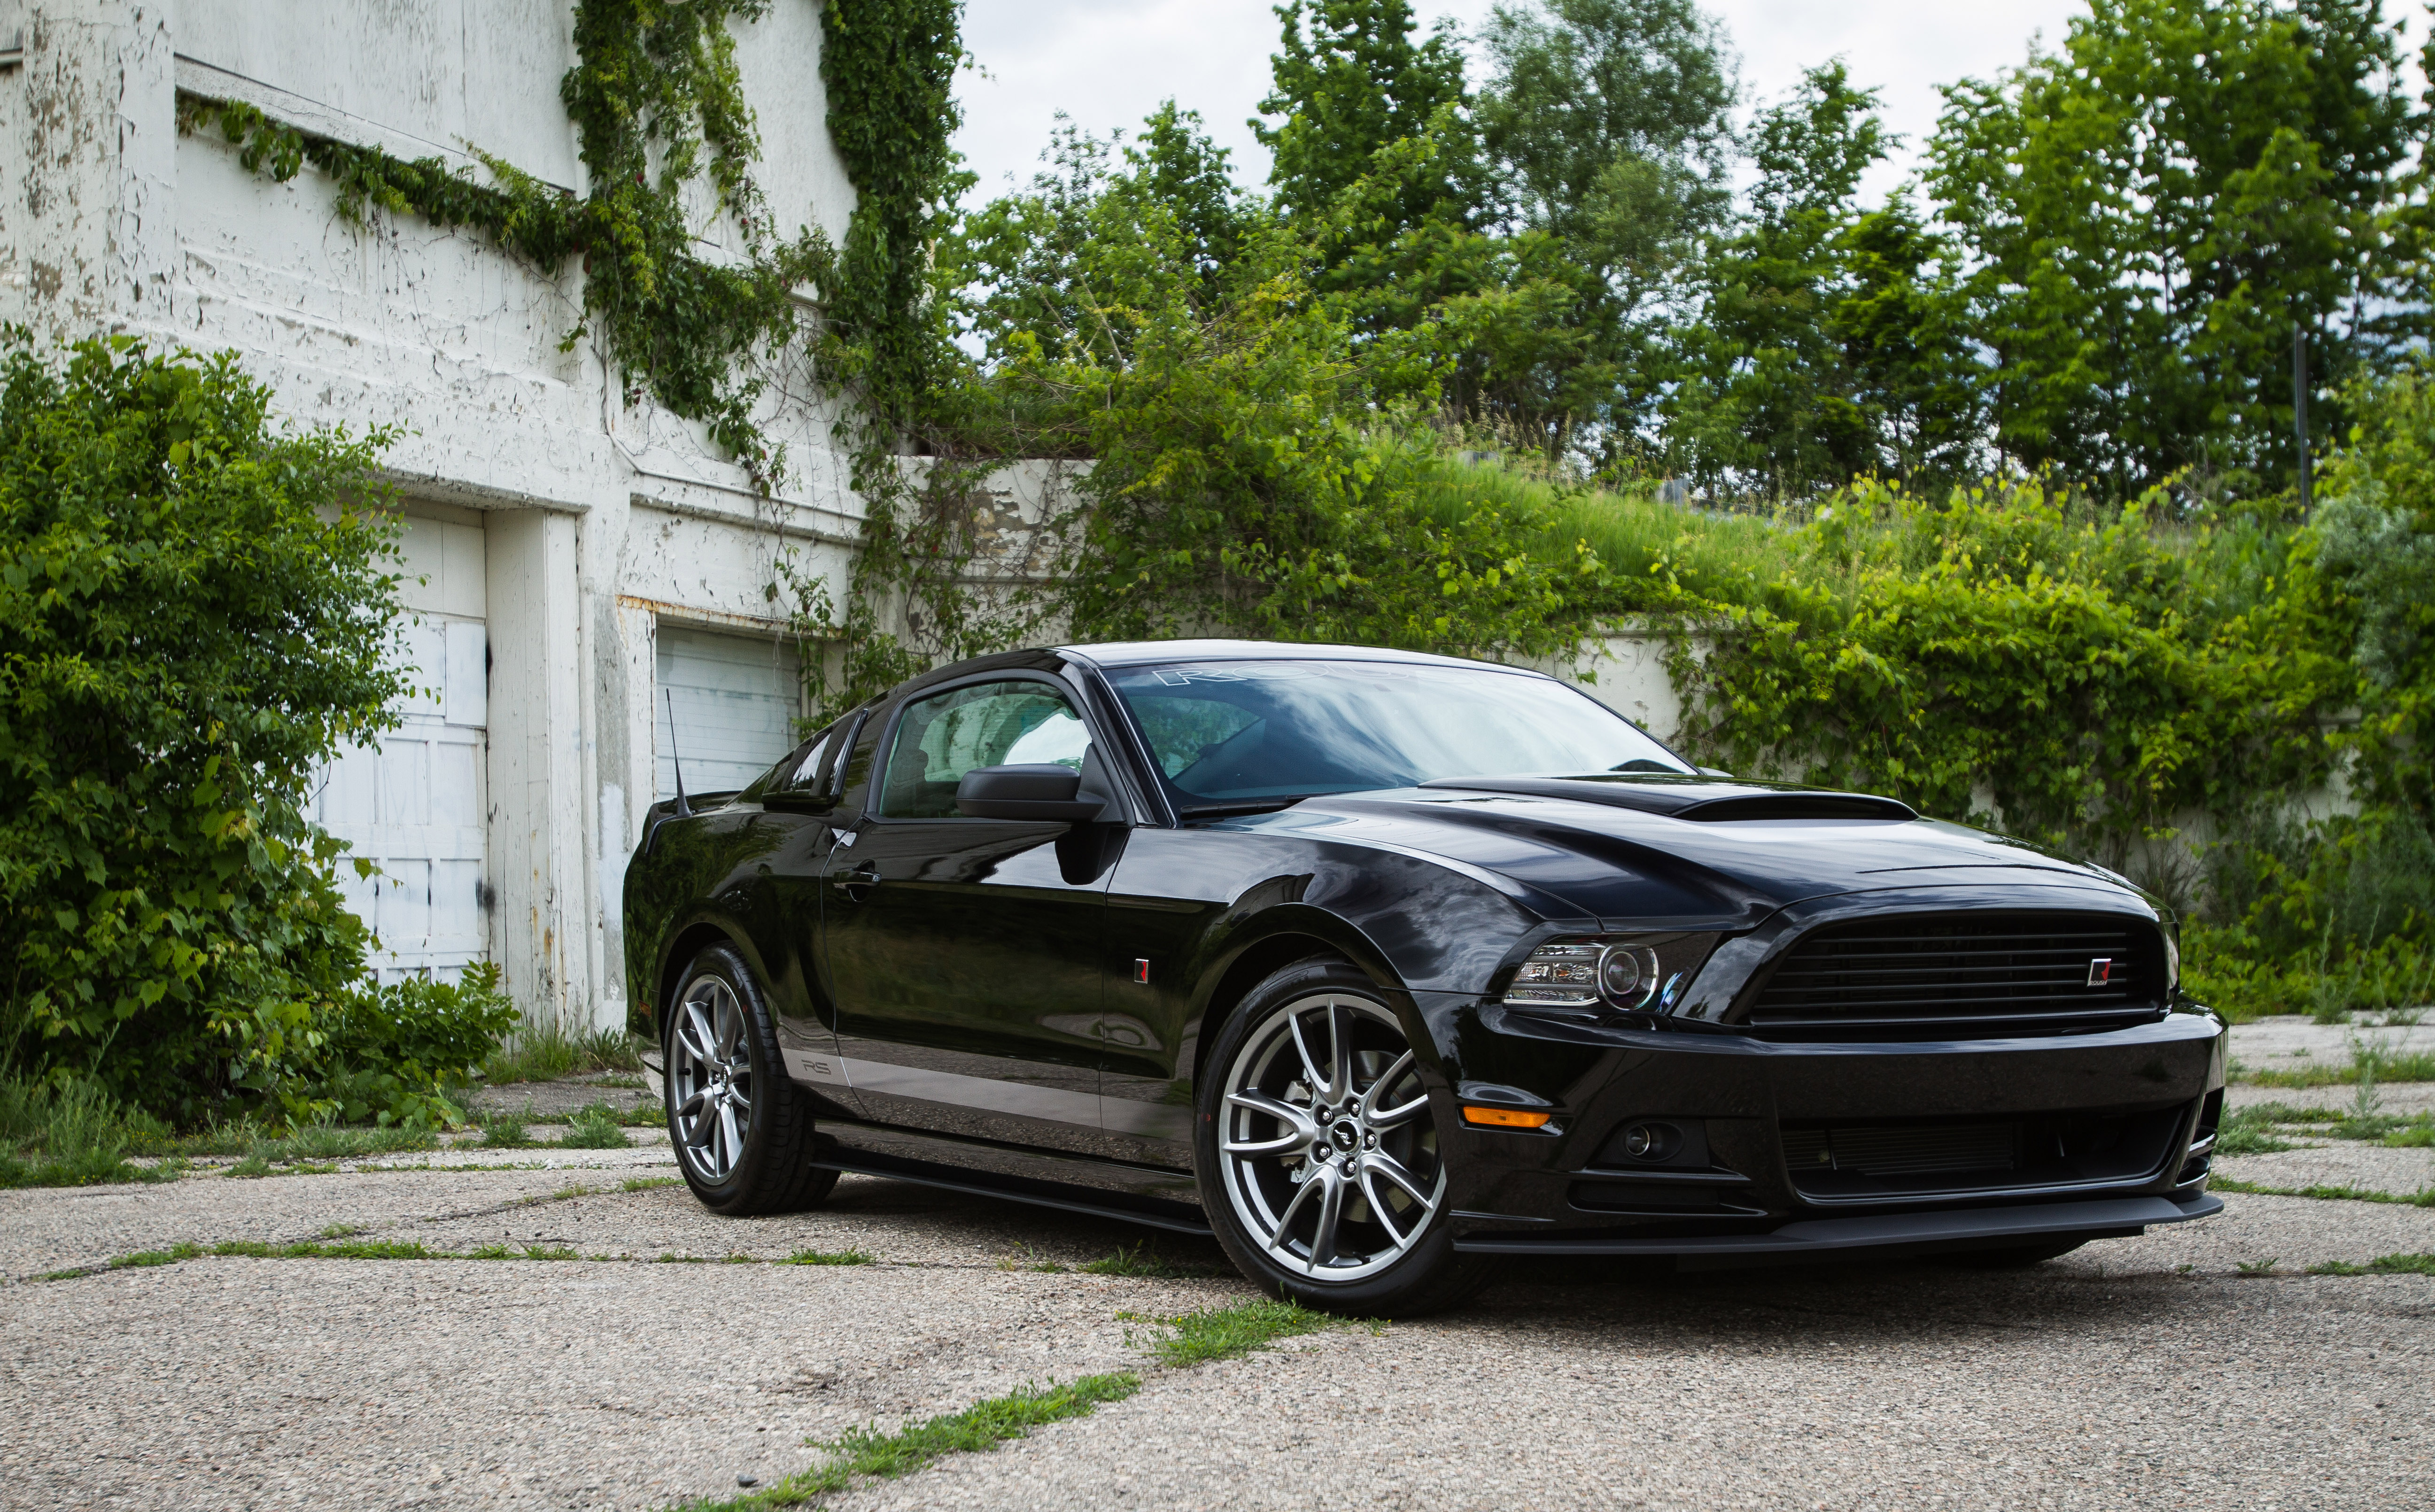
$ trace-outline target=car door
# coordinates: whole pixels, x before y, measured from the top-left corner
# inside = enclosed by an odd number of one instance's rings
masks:
[[[819,930],[828,857],[835,846],[838,787],[866,712],[858,711],[816,733],[790,754],[760,797],[767,821],[785,837],[763,866],[785,949],[766,953],[781,1051],[791,1076],[820,1098],[821,1116],[863,1116],[842,1072],[836,1036],[837,1007],[820,965]]]
[[[907,699],[882,728],[871,761],[863,815],[839,833],[825,868],[820,929],[846,1073],[868,1117],[889,1125],[1095,1154],[1100,1143],[1097,1022],[1102,988],[1100,947],[1109,868],[1073,882],[1058,843],[1077,828],[1065,823],[965,817],[956,807],[957,783],[975,767],[1028,763],[1084,764],[1093,739],[1069,689],[1046,677],[1000,673]]]

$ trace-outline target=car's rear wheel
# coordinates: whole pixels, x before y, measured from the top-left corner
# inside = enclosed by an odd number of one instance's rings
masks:
[[[672,1143],[688,1186],[714,1211],[735,1216],[796,1211],[818,1204],[836,1183],[836,1172],[813,1168],[814,1133],[808,1100],[785,1074],[768,1005],[745,962],[732,948],[720,944],[703,951],[690,963],[670,1005],[665,1035],[665,1101]]]
[[[1449,1307],[1479,1287],[1491,1270],[1487,1258],[1456,1254],[1445,1218],[1449,1175],[1416,1052],[1397,1016],[1361,973],[1343,962],[1313,961],[1282,970],[1256,987],[1220,1030],[1212,1049],[1196,1126],[1201,1198],[1223,1246],[1246,1275],[1275,1295],[1338,1312],[1407,1315]]]

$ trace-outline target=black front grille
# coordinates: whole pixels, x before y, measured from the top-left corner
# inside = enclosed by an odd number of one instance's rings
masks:
[[[1753,1030],[1770,1038],[1967,1038],[2098,1030],[2150,1021],[2160,1012],[2164,975],[2160,936],[2146,922],[2106,914],[2027,912],[1908,916],[1824,926],[1800,940],[1761,983],[1744,1018]]]

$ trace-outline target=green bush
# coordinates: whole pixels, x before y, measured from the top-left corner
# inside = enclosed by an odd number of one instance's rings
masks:
[[[365,503],[381,497],[373,464],[389,436],[274,429],[268,388],[241,374],[232,357],[157,356],[126,337],[42,354],[20,334],[0,347],[0,1057],[27,1072],[58,1068],[90,1077],[113,1098],[191,1120],[235,1094],[268,1097],[308,1062],[359,985],[368,935],[336,887],[337,843],[305,820],[306,781],[343,743],[375,735],[406,679],[387,659],[397,613],[393,524]]]
[[[449,984],[422,973],[351,996],[325,1022],[321,1043],[294,1079],[290,1101],[313,1101],[346,1122],[372,1121],[419,1127],[459,1120],[458,1110],[445,1094],[473,1077],[518,1022],[518,1009],[500,989],[497,965],[484,961],[466,968],[458,984]]]
[[[1747,605],[1709,599],[1686,588],[1676,603],[1715,645],[1703,662],[1679,650],[1675,677],[1692,695],[1686,743],[1720,766],[1895,794],[1935,816],[1994,824],[2015,834],[2075,848],[2117,866],[2193,812],[2231,813],[2262,792],[2283,792],[2322,780],[2333,758],[2313,719],[2331,689],[2322,660],[2277,638],[2288,620],[2278,605],[2248,603],[2229,547],[2211,531],[2163,527],[2157,499],[2116,512],[2093,511],[2064,491],[2028,484],[1961,490],[1936,501],[1873,485],[1839,498],[1793,532],[1798,562]]]

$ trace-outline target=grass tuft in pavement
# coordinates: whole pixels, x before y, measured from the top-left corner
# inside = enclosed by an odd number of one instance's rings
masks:
[[[2304,1187],[2282,1187],[2217,1176],[2210,1178],[2208,1185],[2210,1191],[2307,1197],[2325,1200],[2352,1200],[2435,1208],[2435,1187],[2423,1188],[2415,1194],[2400,1194],[2352,1187],[2322,1184]]]
[[[786,1259],[774,1263],[796,1265],[862,1265],[875,1263],[877,1258],[858,1248],[850,1247],[841,1251],[826,1252],[811,1249],[797,1250]]]
[[[2279,1152],[2294,1148],[2290,1143],[2275,1136],[2274,1125],[2298,1121],[2292,1110],[2280,1104],[2269,1104],[2227,1112],[2219,1124],[2215,1153],[2219,1156],[2238,1156]]]
[[[2254,1085],[2293,1089],[2306,1089],[2357,1085],[2363,1078],[2371,1082],[2435,1082],[2435,1052],[2387,1052],[2369,1047],[2356,1049],[2352,1065],[2311,1065],[2300,1068],[2246,1071],[2236,1078]]]
[[[1294,1301],[1262,1298],[1232,1307],[1207,1309],[1160,1319],[1133,1314],[1118,1314],[1153,1325],[1166,1332],[1150,1345],[1162,1363],[1173,1368],[1245,1355],[1280,1338],[1305,1334],[1345,1325],[1345,1320],[1304,1308]]]
[[[993,1450],[1001,1442],[1024,1436],[1034,1427],[1090,1414],[1099,1405],[1131,1397],[1141,1386],[1140,1377],[1131,1371],[1086,1376],[1067,1383],[1020,1388],[1004,1396],[986,1400],[959,1412],[927,1418],[894,1431],[865,1429],[852,1431],[823,1446],[831,1452],[826,1463],[744,1496],[682,1503],[687,1512],[746,1512],[750,1509],[798,1506],[846,1489],[856,1476],[899,1477],[920,1469],[947,1454]]]
[[[673,1177],[630,1177],[621,1183],[620,1190],[627,1193],[632,1193],[682,1184],[682,1178]]]
[[[578,1111],[569,1122],[561,1144],[566,1148],[605,1149],[630,1147],[632,1140],[626,1130],[616,1110],[604,1104],[593,1104]]]
[[[482,1122],[483,1136],[479,1147],[492,1149],[531,1147],[535,1142],[530,1138],[524,1119],[515,1114],[500,1113],[485,1118]]]
[[[1204,1278],[1223,1273],[1200,1264],[1175,1263],[1159,1254],[1146,1241],[1118,1248],[1114,1254],[1079,1266],[1082,1272],[1099,1275],[1152,1279]]]

